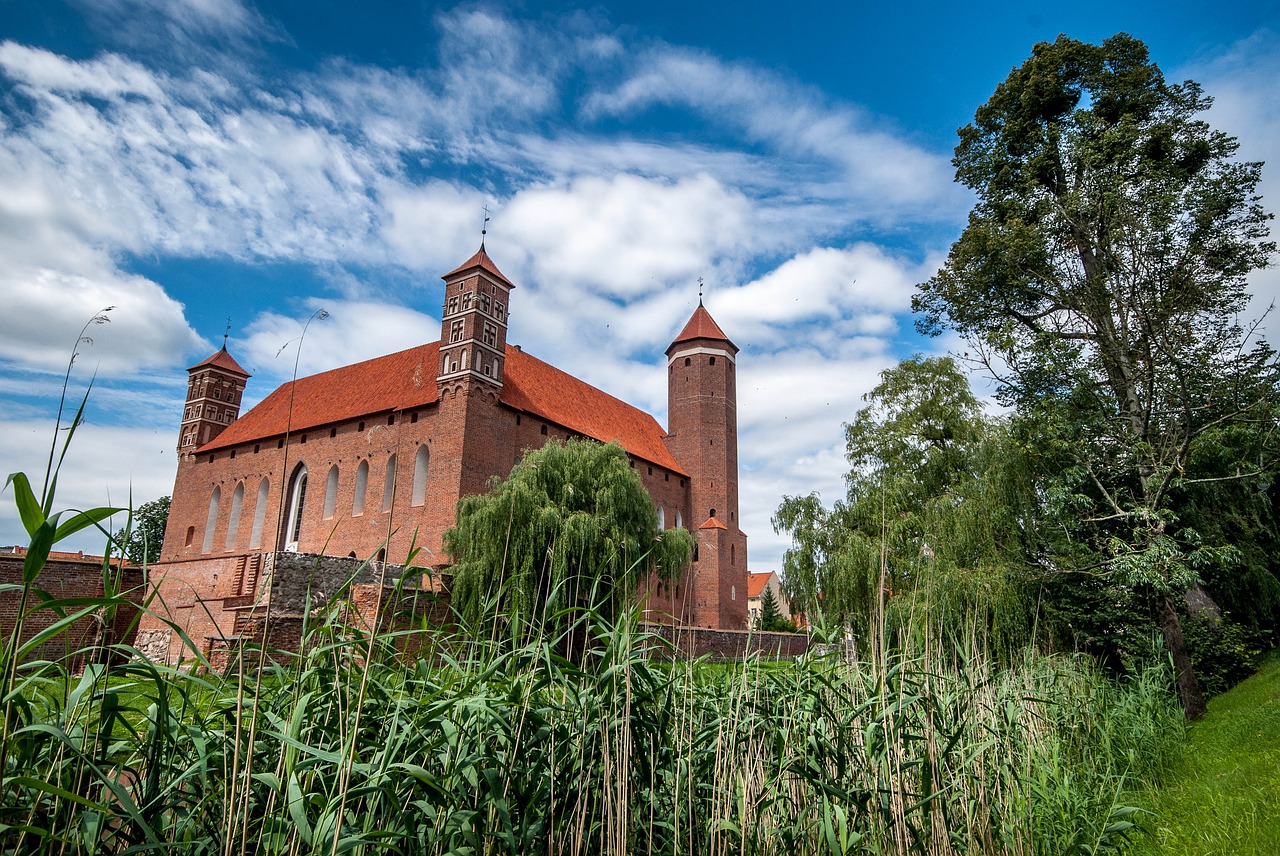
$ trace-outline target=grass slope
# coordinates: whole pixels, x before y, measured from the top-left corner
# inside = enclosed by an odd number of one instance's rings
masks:
[[[1265,661],[1259,673],[1210,701],[1208,714],[1189,729],[1186,756],[1174,775],[1153,795],[1155,817],[1153,835],[1134,851],[1149,856],[1271,856],[1280,852],[1280,652],[1273,652]]]

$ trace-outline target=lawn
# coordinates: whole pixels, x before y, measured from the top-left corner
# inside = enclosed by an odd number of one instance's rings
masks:
[[[1272,856],[1280,852],[1280,650],[1268,655],[1259,673],[1209,702],[1209,713],[1189,729],[1185,756],[1175,771],[1151,796],[1157,817],[1150,824],[1152,834],[1134,852],[1147,856]]]

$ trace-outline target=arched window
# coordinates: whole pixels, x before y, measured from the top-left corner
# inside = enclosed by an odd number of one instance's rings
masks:
[[[269,479],[265,477],[260,481],[255,508],[249,545],[251,549],[260,549],[270,488]]]
[[[677,509],[676,513],[675,524],[675,528],[679,528],[683,526],[682,515],[681,511]]]
[[[235,548],[238,535],[244,492],[244,485],[241,481],[234,490],[232,500],[225,544],[225,550],[229,551]]]
[[[421,445],[415,456],[414,472],[411,502],[413,506],[422,506],[425,502],[427,491],[427,481],[429,457],[429,453],[427,445]]]
[[[662,506],[658,506],[658,528],[660,531],[665,530],[665,510]]]
[[[361,515],[364,510],[366,498],[369,467],[367,460],[362,460],[359,465],[357,470],[354,493],[352,511],[353,516]]]
[[[214,534],[214,530],[216,525],[220,502],[220,487],[215,486],[210,498],[202,547],[202,552],[207,553],[212,549]]]
[[[324,519],[329,519],[333,517],[335,509],[337,489],[338,487],[338,468],[335,463],[329,470],[326,482],[326,488],[323,509],[323,515]]]
[[[284,547],[286,551],[297,552],[300,538],[308,476],[307,471],[304,465],[299,465],[291,482],[290,493],[289,511],[285,522],[286,528],[284,535]]]
[[[396,472],[396,465],[397,459],[396,455],[391,455],[387,464],[384,485],[384,491],[382,501],[382,511],[386,512],[391,510],[393,503],[395,490]]]

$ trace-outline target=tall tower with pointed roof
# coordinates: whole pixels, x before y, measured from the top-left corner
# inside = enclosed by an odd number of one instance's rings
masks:
[[[224,343],[222,349],[188,369],[189,376],[188,389],[179,435],[178,452],[180,458],[188,457],[200,446],[214,439],[239,416],[245,383],[250,376],[227,351]]]
[[[480,249],[467,261],[443,277],[445,286],[437,381],[442,393],[449,388],[474,384],[490,390],[496,396],[502,388],[510,291],[515,287],[499,270],[488,255],[482,242]]]
[[[736,401],[736,358],[738,351],[701,303],[666,352],[668,359],[668,448],[690,474],[690,527],[698,539],[698,553],[692,569],[690,621],[694,625],[727,628],[745,628],[747,612],[747,540],[739,525]]]

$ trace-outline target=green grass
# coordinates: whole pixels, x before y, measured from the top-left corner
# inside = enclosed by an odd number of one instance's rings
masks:
[[[1259,673],[1210,701],[1208,714],[1189,729],[1185,756],[1171,777],[1151,795],[1156,816],[1150,837],[1134,852],[1149,856],[1272,856],[1280,851],[1280,650],[1267,656]]]

